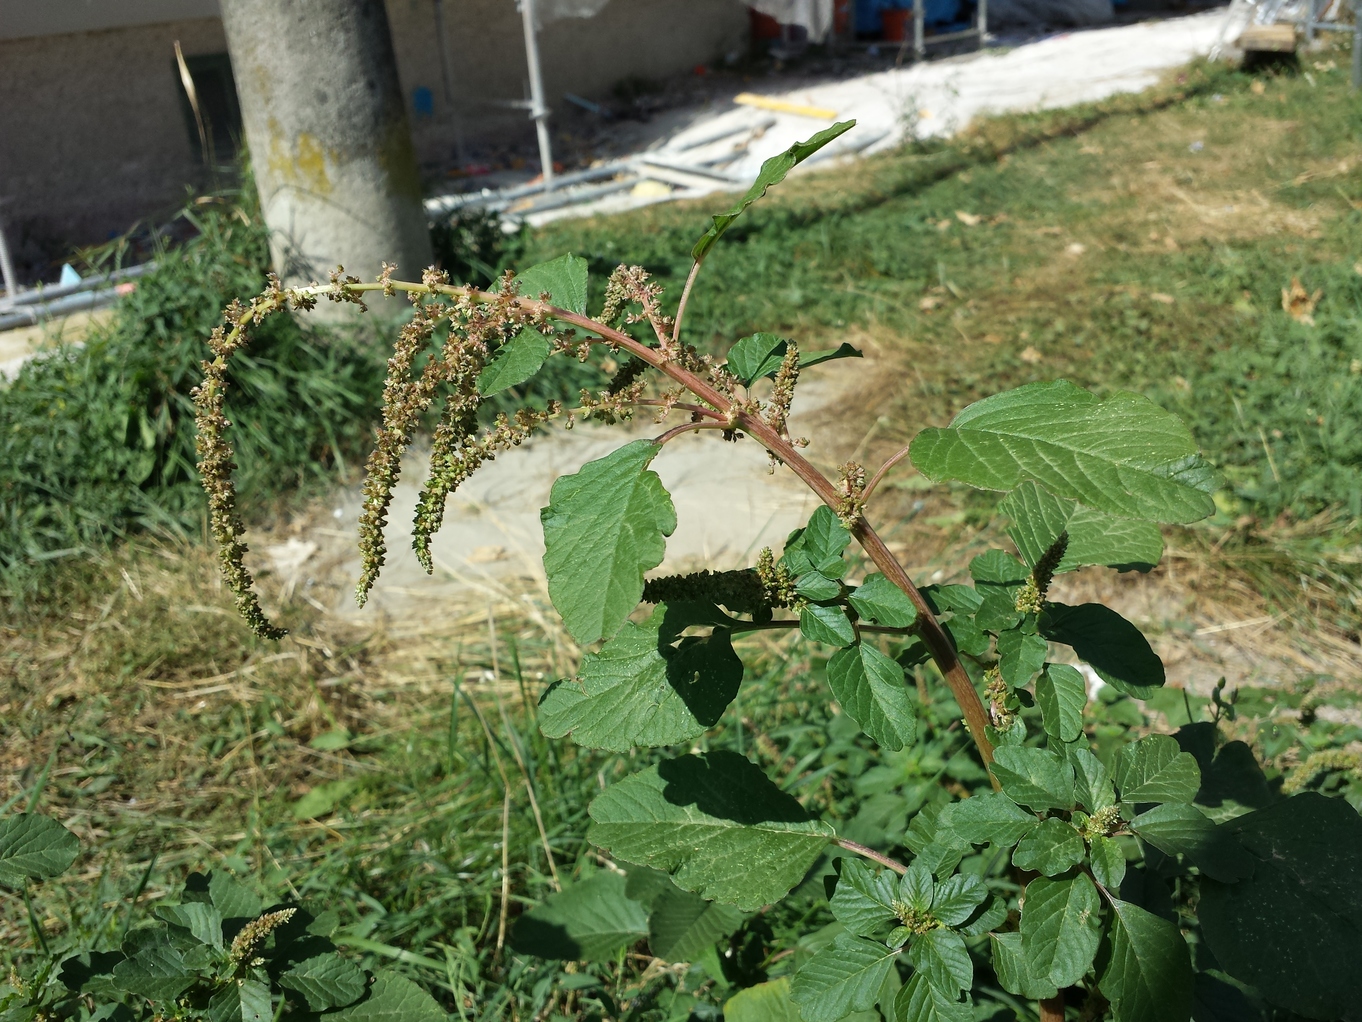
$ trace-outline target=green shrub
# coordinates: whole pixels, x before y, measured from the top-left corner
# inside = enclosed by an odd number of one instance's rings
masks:
[[[186,207],[180,214],[198,231],[192,240],[158,254],[158,267],[120,300],[111,324],[96,331],[84,347],[62,346],[27,363],[13,382],[0,390],[0,586],[13,599],[37,585],[36,564],[89,551],[130,530],[147,527],[199,535],[204,505],[195,467],[192,395],[218,306],[235,294],[260,288],[268,267],[267,230],[259,220],[250,183],[239,192]],[[230,382],[233,406],[250,425],[242,431],[243,485],[258,496],[278,493],[307,479],[328,476],[370,434],[371,410],[382,389],[383,350],[344,338],[323,338],[288,317],[278,317],[261,330],[254,347],[235,364]]]

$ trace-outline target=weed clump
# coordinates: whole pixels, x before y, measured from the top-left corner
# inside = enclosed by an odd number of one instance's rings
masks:
[[[198,535],[205,503],[197,474],[191,391],[200,380],[203,338],[216,326],[217,310],[234,295],[258,290],[268,269],[267,230],[258,216],[250,181],[239,190],[188,206],[180,213],[198,232],[191,241],[160,253],[156,270],[142,277],[136,290],[122,298],[109,325],[97,329],[83,347],[63,345],[27,363],[12,383],[0,388],[0,591],[9,600],[35,595],[45,587],[43,565],[96,550],[113,538],[144,528]],[[234,411],[251,424],[237,436],[242,491],[262,497],[332,474],[368,436],[373,408],[382,390],[383,353],[347,337],[322,338],[282,315],[262,324],[251,349],[234,362],[229,376]]]

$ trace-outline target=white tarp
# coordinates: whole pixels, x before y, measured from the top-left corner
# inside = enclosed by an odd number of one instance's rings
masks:
[[[833,0],[746,0],[748,6],[784,25],[799,25],[806,29],[810,42],[822,43],[832,29],[833,19]]]

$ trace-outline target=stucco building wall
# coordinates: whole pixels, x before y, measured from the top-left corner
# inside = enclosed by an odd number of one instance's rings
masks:
[[[177,39],[187,58],[227,51],[215,0],[0,0],[0,219],[22,262],[31,264],[70,245],[97,242],[126,229],[136,219],[164,214],[207,175],[186,111],[173,51]],[[524,98],[527,79],[520,18],[513,0],[443,0],[444,46],[436,29],[436,0],[386,0],[403,90],[411,114],[417,157],[427,168],[452,165],[460,132],[468,144],[502,133],[534,137],[526,113],[497,103]],[[611,0],[594,19],[564,19],[544,25],[539,39],[550,107],[562,108],[564,91],[599,98],[621,79],[667,77],[745,46],[748,21],[739,0]],[[428,115],[410,109],[415,89],[428,89],[433,103]],[[448,65],[449,96],[442,71],[442,48]]]

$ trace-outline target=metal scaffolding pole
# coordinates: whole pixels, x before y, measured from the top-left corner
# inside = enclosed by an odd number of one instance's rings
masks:
[[[536,126],[543,180],[546,190],[553,189],[553,163],[548,126],[549,109],[545,103],[542,73],[536,33],[533,0],[519,0],[522,16],[531,97],[530,112]]]

